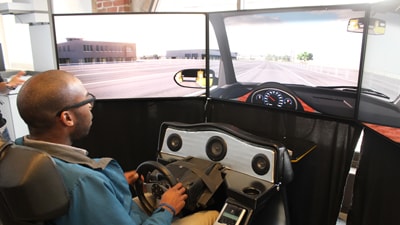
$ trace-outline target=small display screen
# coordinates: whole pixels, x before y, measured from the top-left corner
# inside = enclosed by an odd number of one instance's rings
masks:
[[[227,212],[225,212],[224,211],[223,216],[236,221],[238,218],[239,217],[235,215]]]
[[[243,216],[244,210],[243,208],[230,204],[227,204],[224,209],[221,216],[218,221],[218,223],[222,224],[233,225],[237,224],[237,223],[241,218]]]

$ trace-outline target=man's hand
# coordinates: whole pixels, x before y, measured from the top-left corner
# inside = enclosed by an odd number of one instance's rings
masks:
[[[133,185],[139,177],[139,174],[134,170],[130,171],[124,173],[126,179],[128,183],[128,184]]]
[[[185,200],[189,197],[185,193],[186,189],[183,187],[182,183],[178,183],[173,187],[167,190],[162,196],[162,197],[160,201],[160,206],[169,211],[174,215],[179,213],[183,208],[185,205]],[[173,208],[171,210],[170,206],[171,207]]]
[[[11,78],[8,83],[10,85],[14,88],[15,88],[20,85],[21,85],[26,81],[20,77],[24,76],[26,74],[25,71],[19,71],[18,73],[11,77]]]

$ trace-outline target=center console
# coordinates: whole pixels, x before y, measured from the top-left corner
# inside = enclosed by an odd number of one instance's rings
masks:
[[[226,199],[222,206],[218,219],[215,221],[215,225],[227,224],[228,225],[245,225],[250,224],[254,216],[262,210],[275,195],[281,194],[283,186],[291,181],[293,177],[293,173],[289,153],[285,146],[279,142],[265,138],[258,137],[228,124],[214,123],[208,123],[188,124],[172,122],[166,122],[161,125],[159,144],[158,148],[161,158],[166,158],[173,157],[177,158],[194,157],[220,163],[222,167],[223,176]]]

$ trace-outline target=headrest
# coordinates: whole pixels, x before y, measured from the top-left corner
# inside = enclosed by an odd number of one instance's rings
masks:
[[[51,156],[44,152],[33,148],[7,143],[0,147],[0,203],[10,217],[18,221],[44,221],[56,218],[66,213],[69,205],[69,198],[61,176],[59,173]]]

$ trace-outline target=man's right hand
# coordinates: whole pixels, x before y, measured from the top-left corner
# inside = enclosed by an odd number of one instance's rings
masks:
[[[183,186],[182,183],[177,183],[176,185],[169,189],[163,194],[161,199],[160,202],[160,206],[164,203],[168,205],[168,206],[163,206],[162,207],[167,210],[171,212],[174,216],[174,212],[176,214],[177,214],[182,210],[185,205],[185,201],[188,197],[186,193],[185,194],[186,190]],[[168,207],[169,206],[173,208],[175,212]]]

